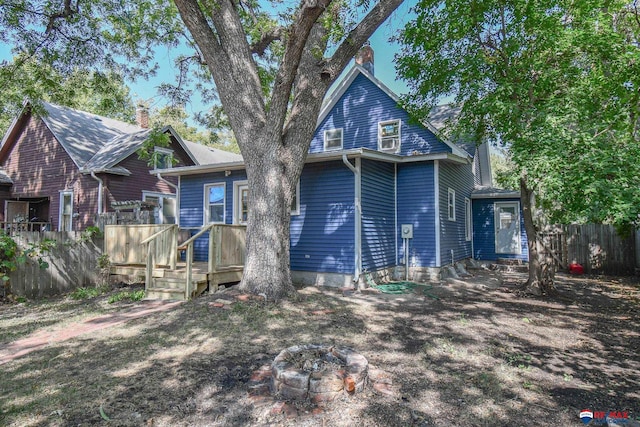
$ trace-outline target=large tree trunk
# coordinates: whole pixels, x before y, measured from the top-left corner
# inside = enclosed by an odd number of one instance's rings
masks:
[[[272,151],[262,155],[251,153],[245,159],[247,166],[249,197],[249,207],[247,227],[246,260],[243,278],[240,287],[243,291],[263,296],[268,300],[278,300],[290,295],[294,292],[290,274],[290,212],[292,199],[295,191],[295,183],[299,174],[292,176],[293,171],[287,169],[282,160],[283,156],[279,156]]]
[[[258,63],[254,60],[255,46],[249,46],[238,3],[230,0],[214,0],[205,10],[197,0],[174,0],[184,22],[194,39],[212,74],[222,105],[228,117],[245,161],[249,191],[249,207],[245,269],[240,288],[254,294],[261,294],[270,300],[279,300],[293,291],[289,269],[289,241],[290,207],[296,183],[300,176],[313,134],[324,95],[362,45],[382,22],[401,4],[403,0],[383,0],[374,5],[356,27],[352,29],[329,58],[324,57],[328,42],[327,29],[321,15],[340,17],[342,4],[329,0],[301,1],[288,27],[283,29],[285,49],[269,96],[264,96]],[[274,34],[263,34],[265,41],[269,41]]]
[[[520,180],[521,195],[523,215],[528,244],[529,260],[529,267],[528,280],[525,286],[526,292],[537,296],[555,293],[556,289],[554,284],[555,268],[554,261],[549,253],[545,249],[543,243],[540,239],[536,225],[533,219],[533,212],[535,208],[535,196],[534,191],[527,187],[526,176],[522,176]]]

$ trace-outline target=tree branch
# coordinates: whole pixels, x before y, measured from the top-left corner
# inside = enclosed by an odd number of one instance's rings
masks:
[[[211,72],[221,101],[231,121],[232,127],[239,141],[247,141],[255,135],[257,127],[265,122],[265,108],[257,66],[253,60],[239,17],[232,0],[220,0],[213,2],[211,16],[214,28],[210,26],[197,0],[174,0],[184,22],[201,52]],[[253,120],[244,120],[248,115]]]
[[[79,9],[78,2],[80,0],[76,0],[75,9],[71,4],[71,0],[64,0],[64,11],[52,14],[49,18],[47,26],[45,33],[46,34],[50,33],[54,28],[56,23],[59,19],[65,19],[79,13]]]
[[[251,52],[259,56],[263,56],[266,50],[271,43],[277,40],[282,40],[283,36],[285,33],[284,28],[278,27],[262,35],[262,38],[251,46]]]
[[[298,73],[298,68],[312,29],[317,20],[331,3],[332,0],[303,0],[294,22],[289,28],[287,41],[282,62],[275,79],[269,114],[269,123],[273,125],[281,133],[283,128],[287,110],[294,82]]]
[[[327,62],[324,68],[324,72],[328,73],[332,82],[336,79],[366,41],[370,38],[373,33],[403,2],[403,0],[380,0],[374,7],[352,31],[348,35],[343,41],[333,55]]]

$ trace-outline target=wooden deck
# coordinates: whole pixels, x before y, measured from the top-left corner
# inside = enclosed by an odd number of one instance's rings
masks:
[[[186,234],[175,225],[117,225],[105,227],[105,250],[111,261],[111,274],[138,278],[145,281],[146,299],[160,299],[181,300],[193,298],[208,289],[214,293],[220,284],[241,281],[244,266],[246,227],[240,226],[213,224],[198,230],[188,231],[189,236],[183,243],[178,236]],[[208,232],[209,249],[207,262],[194,262],[193,257],[193,244],[195,240],[206,235]],[[183,253],[185,261],[181,261]]]

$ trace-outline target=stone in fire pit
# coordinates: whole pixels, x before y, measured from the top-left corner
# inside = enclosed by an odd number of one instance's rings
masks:
[[[359,392],[363,390],[367,377],[368,363],[365,357],[348,348],[310,344],[290,347],[284,350],[274,359],[271,369],[271,391],[286,399],[297,400],[309,400],[319,405],[332,401],[341,394]]]

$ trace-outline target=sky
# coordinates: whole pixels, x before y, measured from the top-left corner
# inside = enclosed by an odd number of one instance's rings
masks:
[[[399,51],[399,46],[390,40],[407,21],[411,20],[410,6],[414,5],[416,0],[409,0],[404,2],[384,24],[380,26],[370,39],[371,46],[374,51],[375,76],[397,94],[407,93],[407,88],[405,84],[397,79],[393,59],[394,55]],[[142,79],[127,82],[134,102],[141,100],[147,101],[151,108],[159,108],[167,104],[167,100],[157,95],[157,88],[162,82],[174,83],[177,72],[173,60],[182,52],[178,49],[157,48],[155,57],[156,61],[160,66],[156,75],[148,79]],[[191,116],[206,109],[202,102],[198,93],[194,90],[191,101],[186,107],[187,113]],[[12,59],[10,46],[0,44],[0,61]],[[351,68],[353,62],[347,67],[347,71]]]

